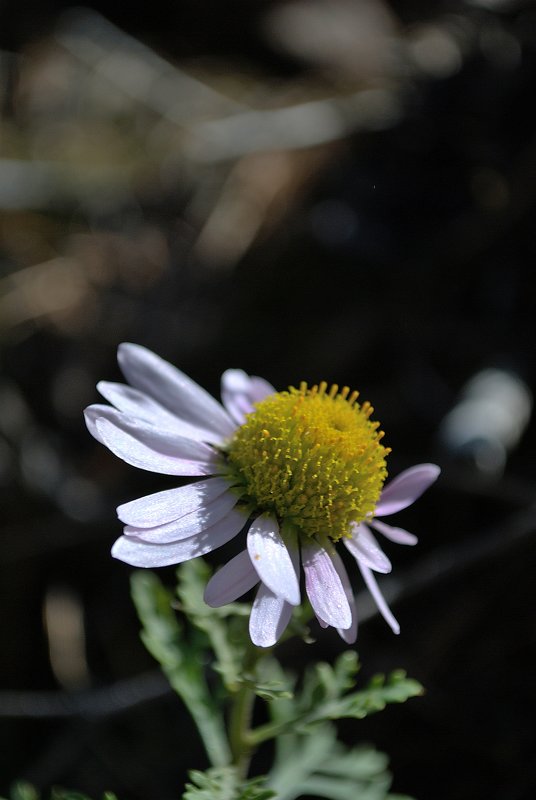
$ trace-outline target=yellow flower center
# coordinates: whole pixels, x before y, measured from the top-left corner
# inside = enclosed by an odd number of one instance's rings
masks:
[[[327,383],[309,388],[304,382],[299,387],[271,395],[255,405],[255,411],[249,414],[230,442],[227,457],[230,476],[245,492],[244,500],[259,510],[275,513],[278,518],[295,525],[308,536],[326,535],[335,541],[348,534],[350,523],[359,522],[374,511],[387,473],[385,459],[390,450],[380,443],[384,432],[378,431],[379,423],[369,420],[373,410],[368,401],[360,405],[356,402],[358,394],[345,387],[339,392],[336,384],[327,391]]]

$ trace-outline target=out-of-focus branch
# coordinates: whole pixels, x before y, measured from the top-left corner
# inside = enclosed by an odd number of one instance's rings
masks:
[[[420,559],[414,567],[382,581],[382,590],[388,602],[394,605],[400,600],[426,592],[430,587],[455,576],[483,561],[501,555],[536,532],[536,505],[514,514],[504,523],[477,535],[466,536],[462,542],[450,546],[438,548],[428,556]],[[109,686],[97,689],[74,692],[42,692],[8,691],[0,692],[0,717],[37,718],[76,717],[104,717],[128,710],[144,702],[155,700],[172,692],[165,678],[159,671],[151,671],[135,677],[117,682]],[[378,611],[367,592],[361,592],[357,598],[361,624],[377,616]]]
[[[43,718],[87,717],[92,718],[104,717],[126,711],[143,703],[157,699],[171,693],[171,689],[165,677],[157,669],[134,677],[119,681],[105,687],[75,692],[13,691],[0,691],[0,717],[23,718],[34,719]]]
[[[452,578],[477,564],[501,555],[523,540],[536,534],[536,506],[532,506],[513,515],[505,522],[480,534],[467,535],[461,542],[454,545],[437,548],[429,555],[419,560],[414,567],[403,572],[383,579],[381,586],[386,600],[391,604],[395,604],[401,600],[423,593],[436,584]],[[358,605],[361,624],[379,614],[368,592],[361,592],[356,599]]]
[[[178,125],[188,125],[192,118],[225,114],[241,111],[244,106],[167,61],[141,42],[115,26],[99,14],[88,9],[71,9],[63,15],[56,34],[58,42],[78,60],[82,61],[99,76],[123,91],[130,97],[156,112],[164,118]]]

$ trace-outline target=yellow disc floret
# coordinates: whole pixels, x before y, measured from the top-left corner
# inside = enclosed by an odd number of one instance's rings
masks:
[[[336,384],[328,390],[326,382],[310,388],[304,382],[299,387],[271,395],[256,405],[255,411],[247,415],[246,422],[238,429],[229,445],[227,460],[230,476],[244,491],[244,500],[260,510],[275,513],[278,518],[295,525],[306,535],[326,535],[335,541],[348,534],[350,523],[359,522],[374,511],[387,473],[385,459],[390,450],[380,443],[384,433],[378,430],[379,423],[369,420],[373,410],[368,401],[360,405],[356,402],[358,394],[345,387],[339,392]]]

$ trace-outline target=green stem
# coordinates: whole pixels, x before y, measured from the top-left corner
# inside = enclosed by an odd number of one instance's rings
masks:
[[[254,729],[249,731],[248,736],[248,740],[252,748],[256,749],[259,745],[268,740],[276,737],[281,733],[287,732],[290,726],[294,723],[301,720],[306,715],[298,714],[291,719],[286,719],[282,722],[276,721],[269,722]]]
[[[236,694],[231,708],[229,724],[229,739],[232,756],[232,762],[237,768],[242,777],[246,778],[251,759],[256,748],[251,741],[251,731],[250,727],[255,697],[255,692],[248,683],[243,683]],[[254,669],[261,655],[261,650],[250,643],[249,649],[246,653],[244,661],[244,671],[246,675]]]

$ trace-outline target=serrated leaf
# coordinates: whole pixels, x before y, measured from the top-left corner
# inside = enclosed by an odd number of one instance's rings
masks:
[[[212,768],[206,772],[192,771],[188,774],[192,783],[187,784],[182,800],[269,800],[275,796],[273,791],[264,787],[265,777],[259,777],[248,780],[241,780],[235,767],[230,766],[223,768]]]
[[[182,563],[177,570],[177,593],[181,608],[195,626],[206,635],[216,657],[214,668],[221,676],[228,691],[235,692],[240,682],[242,665],[248,641],[248,633],[244,618],[249,615],[250,608],[248,604],[231,603],[219,608],[211,608],[203,601],[204,589],[211,573],[210,568],[201,558]]]
[[[39,800],[40,794],[35,787],[28,783],[23,781],[19,781],[12,785],[10,792],[10,800]],[[60,787],[53,787],[49,796],[50,800],[91,800],[88,796],[80,792]],[[102,800],[117,800],[116,795],[110,792],[105,792],[103,796]],[[4,798],[0,798],[0,800],[5,800]]]
[[[279,701],[274,700],[273,721],[252,731],[251,742],[255,745],[293,729],[299,732],[303,732],[323,722],[343,718],[361,718],[381,710],[391,703],[399,703],[422,693],[422,686],[416,681],[407,678],[405,672],[399,670],[391,673],[387,678],[382,675],[375,676],[365,688],[355,691],[348,691],[354,688],[359,665],[356,654],[351,651],[341,655],[333,666],[322,662],[306,672],[300,691],[296,693],[295,699],[276,710]],[[268,668],[274,670],[274,666],[269,663]],[[278,677],[277,669],[274,678]]]
[[[131,579],[132,596],[143,628],[141,638],[148,650],[160,664],[171,685],[188,708],[197,726],[212,764],[217,767],[230,763],[231,758],[221,711],[208,689],[203,667],[206,654],[205,643],[194,637],[187,637],[172,608],[173,596],[153,573],[146,571],[139,571],[132,574]]]
[[[423,688],[417,681],[407,678],[403,671],[397,671],[390,674],[387,678],[380,676],[373,678],[365,689],[351,693],[339,698],[327,698],[307,715],[307,722],[312,723],[326,719],[355,718],[360,719],[384,709],[388,704],[404,702],[408,699],[423,693]]]
[[[268,784],[276,793],[278,800],[294,800],[299,797],[312,795],[330,800],[392,800],[388,793],[392,779],[387,769],[388,757],[369,746],[361,746],[350,749],[338,742],[335,727],[329,723],[324,723],[306,734],[291,733],[280,737],[276,743],[276,758],[273,769],[268,778]]]
[[[35,788],[30,784],[24,781],[18,781],[12,785],[10,789],[10,800],[39,800],[39,794]]]
[[[256,676],[246,672],[241,679],[242,684],[250,688],[260,697],[268,701],[293,698],[293,693],[289,681],[285,679],[279,680],[269,680],[264,682],[256,678]]]

